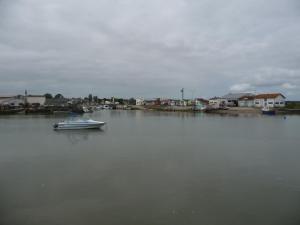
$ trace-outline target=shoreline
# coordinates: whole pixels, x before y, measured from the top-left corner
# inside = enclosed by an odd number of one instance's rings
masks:
[[[201,112],[209,114],[215,114],[230,115],[247,114],[258,115],[262,114],[262,113],[260,108],[240,107],[231,107],[227,109],[216,109],[209,111],[194,110],[192,107],[146,107],[142,110],[160,111],[171,112]],[[275,109],[276,111],[276,115],[300,115],[300,109],[289,109],[283,108],[281,109]]]
[[[238,107],[230,107],[227,109],[216,109],[209,111],[193,110],[195,109],[191,106],[182,106],[184,107],[178,106],[139,106],[134,105],[130,106],[126,109],[122,108],[112,109],[113,110],[140,110],[149,111],[172,112],[186,112],[203,113],[210,114],[233,115],[237,115],[241,114],[241,115],[245,114],[252,115],[258,115],[262,114],[261,110],[260,108]],[[42,110],[36,110],[31,112],[25,111],[27,110],[19,111],[14,111],[10,113],[8,112],[1,112],[0,110],[0,116],[9,115],[56,115],[55,111],[48,111],[44,109],[40,109]],[[283,108],[281,109],[275,109],[276,111],[276,115],[300,115],[300,109],[289,109]],[[57,114],[65,114],[72,113],[72,111],[58,111],[59,113]]]

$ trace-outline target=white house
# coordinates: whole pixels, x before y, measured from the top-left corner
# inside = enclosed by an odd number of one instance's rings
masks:
[[[254,101],[255,107],[260,107],[260,108],[265,106],[272,107],[284,107],[285,105],[285,101],[286,97],[280,93],[271,93],[267,94],[260,94],[255,96],[255,103]]]
[[[209,99],[209,105],[213,107],[214,108],[218,108],[226,106],[227,104],[228,103],[226,99],[217,97],[212,97],[214,98]]]
[[[136,98],[136,105],[140,106],[145,105],[145,102],[143,98]]]
[[[231,93],[227,94],[221,97],[222,99],[226,99],[227,100],[226,105],[231,107],[238,106],[239,97],[240,98],[246,96],[255,96],[251,93]]]
[[[46,100],[45,96],[41,95],[30,95],[26,96],[26,101],[27,103],[33,105],[31,104],[36,104],[42,106],[45,104]]]

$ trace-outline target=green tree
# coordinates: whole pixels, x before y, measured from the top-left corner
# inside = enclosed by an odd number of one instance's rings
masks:
[[[130,98],[129,101],[129,105],[135,105],[136,104],[136,100],[134,98]]]
[[[88,98],[89,103],[91,103],[93,99],[93,97],[91,93],[90,95],[89,93]]]
[[[124,99],[122,98],[120,98],[116,100],[120,103],[118,104],[124,105]]]
[[[65,97],[61,94],[59,93],[57,94],[56,94],[54,98],[57,99],[63,99]]]
[[[48,99],[52,99],[53,98],[52,94],[48,93],[44,94],[45,98]]]
[[[96,103],[98,103],[98,97],[97,96],[93,96],[93,101]]]

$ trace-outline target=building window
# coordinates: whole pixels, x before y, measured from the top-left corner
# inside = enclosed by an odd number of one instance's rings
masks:
[[[280,102],[281,105],[285,103],[284,102]]]
[[[274,103],[278,105],[279,103],[280,102],[276,102]]]
[[[257,102],[256,100],[255,104],[259,104],[258,100]]]
[[[272,102],[268,102],[269,105],[270,103],[270,105],[274,103]]]

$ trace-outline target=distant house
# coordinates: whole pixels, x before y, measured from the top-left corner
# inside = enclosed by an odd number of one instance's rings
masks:
[[[227,101],[226,105],[229,106],[238,106],[238,102],[239,98],[246,96],[253,96],[253,94],[249,93],[230,93],[221,97],[222,98],[227,100]]]
[[[72,102],[67,99],[63,98],[53,98],[51,99],[46,99],[45,104],[47,106],[60,106],[62,107],[67,106],[72,103]]]
[[[185,100],[186,102],[186,106],[194,106],[195,102],[193,99],[189,99]]]
[[[84,101],[80,98],[71,98],[69,101],[70,104],[82,104],[83,102]]]
[[[156,99],[153,104],[155,105],[159,105],[160,104],[162,106],[185,106],[189,103],[188,102],[187,100],[171,99]]]
[[[14,96],[0,96],[0,105],[3,104],[4,104],[13,99],[14,99]]]
[[[169,99],[168,101],[168,105],[171,106],[181,106],[182,103],[181,100],[177,99]]]
[[[26,102],[31,105],[38,105],[43,106],[45,104],[46,100],[45,96],[43,95],[30,95],[26,96]]]
[[[136,105],[141,106],[145,104],[145,102],[143,98],[136,98]]]
[[[227,105],[227,100],[223,98],[219,97],[214,97],[210,99],[209,100],[209,105],[214,108],[218,108],[223,107]]]
[[[254,107],[254,102],[255,96],[243,96],[239,98],[238,101],[238,106],[241,107]]]
[[[145,105],[150,106],[155,105],[156,100],[154,99],[146,99],[148,100],[144,100]]]
[[[265,94],[259,94],[255,96],[255,107],[262,107],[266,106],[271,107],[284,107],[285,105],[285,101],[286,97],[280,93],[269,93]]]
[[[20,106],[24,104],[24,99],[20,97],[16,96],[0,96],[0,105],[7,106],[11,108],[19,107]]]
[[[184,107],[188,105],[188,101],[186,100],[180,100],[179,102],[179,106],[180,106]]]
[[[161,99],[160,101],[162,106],[170,106],[171,104],[171,100],[169,99]]]

